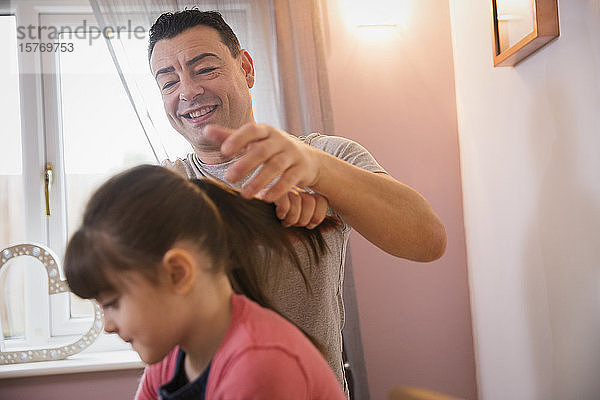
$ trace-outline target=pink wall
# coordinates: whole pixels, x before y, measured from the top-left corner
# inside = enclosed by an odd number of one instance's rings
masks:
[[[115,371],[45,376],[13,379],[0,379],[0,399],[13,400],[102,400],[109,399],[118,400],[132,399],[143,370],[121,370]]]
[[[326,24],[328,65],[336,134],[354,139],[364,145],[393,176],[416,189],[427,197],[446,226],[448,237],[447,252],[441,260],[427,264],[414,263],[388,256],[354,232],[351,240],[361,327],[371,396],[373,400],[385,399],[390,388],[395,385],[417,385],[468,399],[477,398],[462,206],[456,109],[449,13],[448,3],[437,0],[410,1],[406,26],[377,33],[370,28],[355,29],[347,26],[343,18],[339,0],[327,0],[324,10]]]

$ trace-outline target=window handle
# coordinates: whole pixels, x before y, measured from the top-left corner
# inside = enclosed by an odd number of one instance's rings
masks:
[[[47,163],[45,167],[44,178],[44,192],[45,196],[46,214],[48,216],[50,216],[50,192],[53,181],[53,168],[51,163]]]

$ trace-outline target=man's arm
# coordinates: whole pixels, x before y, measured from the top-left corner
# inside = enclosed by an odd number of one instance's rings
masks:
[[[227,156],[244,153],[227,171],[227,179],[234,182],[261,167],[260,171],[241,189],[244,197],[253,197],[277,178],[276,182],[264,191],[263,200],[274,202],[295,186],[308,187],[327,198],[330,206],[351,226],[372,243],[392,255],[416,261],[432,261],[442,256],[446,245],[446,235],[443,225],[425,198],[413,189],[384,174],[370,172],[352,165],[327,153],[295,140],[286,133],[265,125],[248,124],[235,131],[214,126],[207,128],[206,135],[221,143],[221,152]]]
[[[432,261],[442,257],[446,246],[446,233],[443,225],[434,211],[424,197],[415,190],[384,173],[373,173],[352,165],[324,152],[320,152],[321,173],[311,188],[327,198],[331,207],[351,226],[372,243],[392,255],[416,261]]]

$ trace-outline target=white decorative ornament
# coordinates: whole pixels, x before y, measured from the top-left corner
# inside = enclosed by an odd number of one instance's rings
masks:
[[[80,352],[92,344],[103,330],[103,316],[102,309],[96,302],[92,301],[94,309],[94,320],[89,330],[82,336],[72,343],[63,346],[34,350],[12,351],[0,351],[0,365],[62,359]],[[21,244],[6,248],[1,253],[0,266],[0,270],[13,258],[21,256],[29,256],[35,258],[41,262],[44,266],[48,276],[48,289],[49,295],[53,295],[61,293],[68,293],[69,289],[66,282],[60,279],[59,272],[59,266],[51,250],[41,245],[29,244]]]

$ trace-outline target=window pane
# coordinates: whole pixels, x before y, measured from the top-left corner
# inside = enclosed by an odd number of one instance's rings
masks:
[[[94,188],[108,177],[129,167],[142,163],[156,163],[155,159],[121,83],[105,44],[104,40],[92,40],[71,38],[68,42],[73,42],[75,51],[60,54],[60,62],[64,156],[67,179],[68,231],[72,232],[79,225],[82,209]]]
[[[60,70],[63,144],[65,168],[68,236],[72,234],[80,223],[83,209],[93,190],[110,176],[129,167],[143,163],[156,163],[154,156],[122,85],[104,41],[97,39],[91,40],[72,37],[67,40],[73,43],[75,51],[60,53]],[[72,295],[72,316],[88,315],[91,310],[88,302],[82,302]]]
[[[24,228],[25,218],[24,211],[21,143],[19,82],[17,57],[16,20],[14,16],[0,16],[0,35],[3,39],[0,43],[0,57],[3,61],[0,65],[0,86],[3,92],[0,98],[0,120],[2,124],[0,131],[0,250],[12,244],[24,242]],[[6,337],[23,336],[23,278],[22,271],[6,266],[0,270],[0,322]]]
[[[24,268],[26,260],[22,257],[18,258],[12,259],[7,262],[0,271],[0,304],[2,304],[1,323],[3,336],[7,339],[24,338],[25,333],[24,318],[25,313],[24,308],[24,300],[23,296],[24,290]]]

